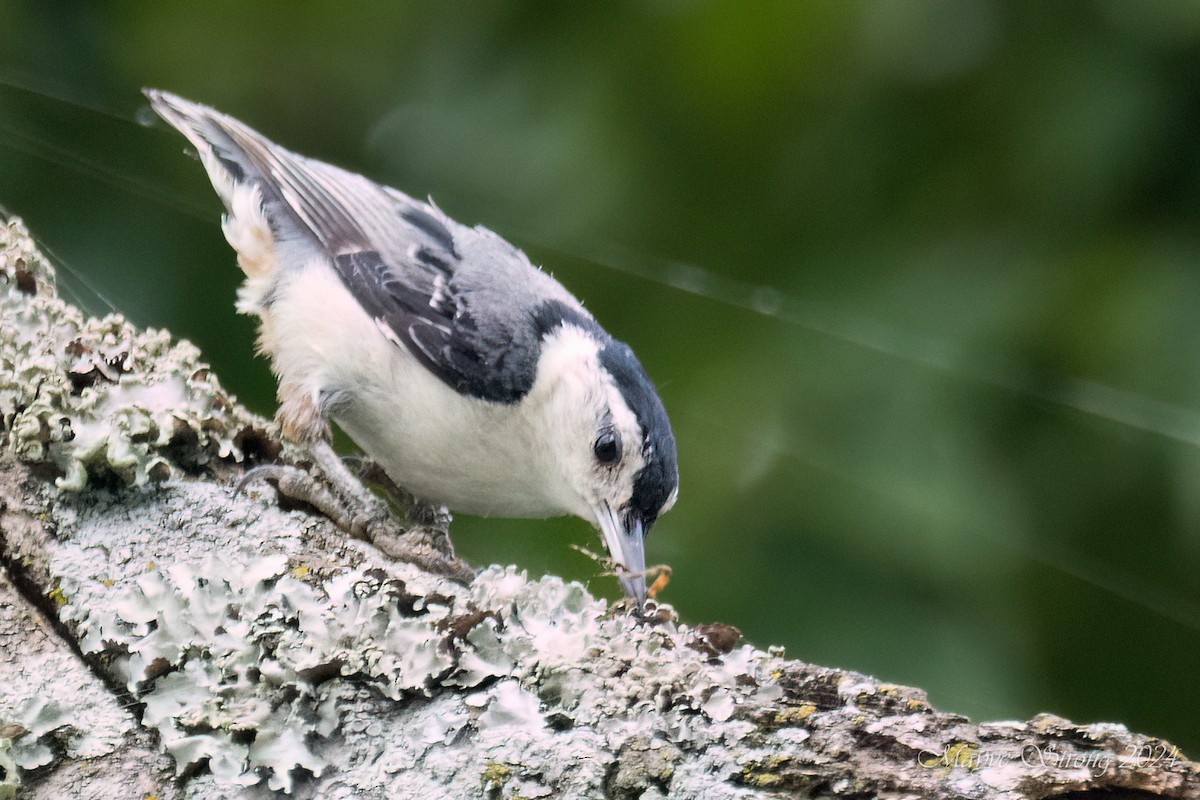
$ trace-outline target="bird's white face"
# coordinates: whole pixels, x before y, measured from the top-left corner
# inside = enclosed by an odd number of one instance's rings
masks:
[[[658,516],[671,508],[677,494],[674,467],[674,441],[666,431],[670,453],[656,452],[655,440],[630,404],[619,380],[607,366],[604,348],[589,333],[567,324],[546,339],[539,368],[539,378],[549,378],[553,388],[547,399],[548,441],[552,442],[556,463],[571,494],[568,510],[598,526],[612,559],[619,566],[619,576],[626,593],[640,601],[645,599],[645,567],[643,537]],[[668,459],[670,486],[647,501],[641,478],[663,459]]]

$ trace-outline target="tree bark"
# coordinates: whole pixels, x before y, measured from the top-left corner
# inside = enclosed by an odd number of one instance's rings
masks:
[[[1044,714],[1026,722],[975,723],[931,708],[922,691],[803,663],[740,642],[736,630],[726,625],[683,626],[666,606],[640,618],[554,576],[534,581],[512,568],[488,567],[468,588],[386,558],[368,544],[350,539],[309,509],[283,509],[272,491],[234,491],[246,466],[273,460],[304,466],[306,457],[225,393],[192,346],[162,332],[137,330],[119,316],[91,319],[55,296],[53,271],[16,220],[0,229],[0,798],[232,798],[289,794],[305,798],[535,798],[968,797],[973,798],[1200,797],[1200,772],[1171,745],[1112,724],[1078,725]]]

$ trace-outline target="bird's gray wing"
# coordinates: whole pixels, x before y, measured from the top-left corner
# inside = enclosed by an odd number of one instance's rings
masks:
[[[533,386],[541,335],[564,316],[587,317],[564,289],[526,262],[524,255],[489,232],[459,225],[433,206],[330,165],[289,152],[231,117],[164,92],[146,91],[155,111],[197,146],[216,189],[232,212],[232,185],[251,183],[257,186],[274,236],[281,241],[303,240],[321,250],[362,308],[378,322],[381,331],[459,393],[497,402],[516,402]],[[481,256],[500,282],[527,268],[532,274],[514,279],[507,295],[479,287],[480,264],[464,264],[464,248],[468,257]],[[548,282],[552,302],[545,303],[523,291],[530,280]]]

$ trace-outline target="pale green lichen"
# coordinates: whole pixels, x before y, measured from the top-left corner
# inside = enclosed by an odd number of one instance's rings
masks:
[[[920,754],[949,752],[960,763],[978,753],[949,745],[975,739],[946,733],[947,717],[908,707],[921,693],[884,687],[864,677],[777,659],[746,645],[717,655],[696,646],[699,634],[662,613],[640,621],[591,596],[584,587],[551,577],[533,581],[511,568],[488,568],[464,589],[410,565],[380,562],[367,545],[326,536],[324,523],[208,481],[171,481],[157,489],[67,495],[54,505],[50,568],[70,602],[59,613],[109,679],[127,686],[196,797],[266,796],[273,789],[325,800],[395,797],[436,800],[448,797],[542,798],[571,797],[732,800],[820,791],[832,797],[879,793],[888,783],[860,781],[850,766],[829,782],[857,753],[886,751],[919,770],[934,795],[961,781],[990,781],[1013,787],[1029,777],[1018,758],[1001,769],[921,769]],[[488,764],[505,765],[512,771],[496,792],[480,788]]]
[[[141,575],[107,611],[72,609],[79,616],[85,644],[92,652],[124,650],[114,666],[145,706],[142,723],[155,728],[180,770],[203,759],[219,781],[236,785],[256,785],[265,774],[270,789],[291,791],[295,774],[320,775],[328,764],[309,745],[336,729],[336,705],[325,704],[319,685],[332,677],[353,675],[389,698],[428,694],[439,676],[454,670],[453,652],[437,624],[446,618],[450,608],[409,596],[402,582],[381,575],[353,570],[339,574],[317,589],[294,577],[284,556],[271,556],[246,566],[211,557],[198,565],[179,565]]]
[[[27,697],[14,711],[10,734],[11,748],[7,756],[19,770],[33,771],[51,764],[65,753],[75,757],[90,758],[105,755],[113,750],[114,739],[119,739],[122,731],[90,729],[97,719],[95,711],[73,703],[66,699],[70,693],[64,693],[64,703],[46,694]]]
[[[513,772],[509,766],[498,762],[492,761],[487,764],[481,777],[481,788],[486,792],[495,793],[500,791],[512,776]]]
[[[52,762],[54,758],[53,750],[47,740],[51,734],[55,733],[68,726],[69,722],[68,716],[56,701],[43,697],[38,697],[27,700],[17,718],[24,733],[13,740],[12,759],[21,770],[33,770],[44,766]]]
[[[10,754],[12,747],[12,741],[8,738],[0,738],[0,800],[15,800],[20,784],[20,780],[17,766]]]
[[[951,768],[959,767],[974,771],[978,768],[977,754],[979,749],[979,745],[971,742],[956,742],[947,749],[944,757],[945,765]]]
[[[419,592],[393,573],[374,568],[343,569],[315,585],[296,577],[296,566],[281,554],[234,562],[212,554],[192,563],[131,575],[103,589],[108,601],[67,605],[62,614],[80,629],[84,651],[100,654],[145,709],[141,722],[155,729],[181,772],[202,762],[220,784],[294,791],[298,781],[318,780],[337,765],[333,783],[353,777],[355,786],[391,786],[398,771],[417,781],[406,765],[423,764],[435,773],[468,771],[470,754],[452,745],[469,736],[475,753],[491,755],[482,782],[505,796],[548,797],[571,785],[603,784],[609,763],[628,785],[669,784],[679,752],[711,743],[715,725],[729,743],[747,735],[754,726],[730,719],[741,704],[762,692],[762,654],[745,647],[714,660],[685,646],[687,629],[642,625],[588,595],[583,587],[550,577],[534,583],[511,569],[487,569],[468,591]],[[350,765],[343,754],[362,737],[382,737],[384,728],[361,711],[370,696],[391,704],[403,699],[406,723],[375,761]],[[525,772],[506,763],[552,763],[548,746],[563,754],[562,767]],[[94,583],[72,588],[71,598],[102,590]],[[631,735],[645,746],[622,749]],[[516,762],[505,760],[515,752],[528,756]]]
[[[54,269],[40,256],[19,219],[0,223],[0,425],[9,432],[8,447],[21,462],[53,466],[60,489],[77,492],[93,481],[114,477],[123,485],[138,486],[167,479],[176,467],[204,468],[218,459],[242,460],[239,435],[258,424],[227,395],[202,361],[196,348],[187,342],[173,342],[167,332],[137,329],[118,314],[92,319],[55,297]]]

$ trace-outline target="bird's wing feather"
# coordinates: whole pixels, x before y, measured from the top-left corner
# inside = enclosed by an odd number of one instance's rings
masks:
[[[229,116],[158,90],[146,91],[155,110],[196,146],[219,194],[233,214],[233,187],[249,182],[257,186],[274,236],[280,240],[303,239],[323,253],[362,308],[377,321],[381,331],[459,393],[497,402],[516,402],[533,386],[541,334],[538,307],[521,308],[521,281],[549,282],[552,298],[578,306],[557,283],[530,265],[522,253],[489,232],[459,225],[433,206],[333,166],[289,152]],[[531,270],[532,276],[521,275],[505,302],[486,291],[463,292],[464,284],[479,276],[480,268],[495,270],[492,280],[502,282],[516,270]],[[463,249],[488,264],[465,263]]]

